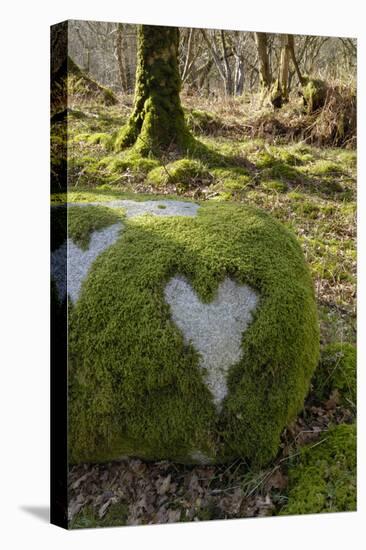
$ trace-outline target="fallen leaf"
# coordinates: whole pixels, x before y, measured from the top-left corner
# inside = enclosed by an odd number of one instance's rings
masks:
[[[108,508],[112,502],[112,499],[109,499],[102,505],[98,512],[98,515],[100,519],[103,518],[106,513]]]
[[[288,484],[288,476],[284,475],[280,468],[277,468],[275,472],[270,476],[266,483],[266,487],[269,492],[271,489],[275,489],[282,490],[286,488]]]
[[[179,521],[181,516],[181,510],[169,510],[168,513],[168,523],[174,523]]]
[[[336,408],[340,401],[340,397],[339,392],[336,388],[335,390],[333,390],[329,398],[325,403],[324,405],[327,411],[332,410]]]
[[[165,478],[159,478],[156,483],[158,495],[164,495],[169,491],[171,480],[171,474],[170,474]]]

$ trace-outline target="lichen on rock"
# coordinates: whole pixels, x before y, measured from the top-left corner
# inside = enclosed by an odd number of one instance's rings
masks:
[[[213,397],[215,404],[219,411],[228,390],[226,381],[227,371],[240,360],[242,353],[241,342],[243,334],[252,320],[252,314],[258,304],[258,296],[248,285],[240,285],[228,278],[220,284],[214,300],[207,304],[203,303],[192,289],[187,280],[179,276],[175,276],[169,281],[164,290],[165,298],[171,309],[172,320],[182,332],[187,344],[192,344],[201,356],[200,365],[205,371],[205,381]]]

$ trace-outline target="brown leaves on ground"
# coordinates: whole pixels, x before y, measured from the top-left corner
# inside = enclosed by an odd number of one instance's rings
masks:
[[[275,507],[269,491],[277,490],[279,486],[284,487],[284,477],[280,483],[279,473],[275,473],[263,494],[260,488],[263,472],[249,474],[246,464],[239,460],[229,465],[205,466],[184,466],[165,461],[152,463],[144,462],[138,459],[130,459],[102,465],[83,465],[71,467],[69,475],[69,521],[73,520],[84,507],[92,507],[96,518],[103,518],[112,504],[125,503],[128,507],[127,525],[163,523],[260,516],[271,515]],[[258,482],[258,490],[250,494],[249,488]],[[246,481],[249,475],[251,484]]]

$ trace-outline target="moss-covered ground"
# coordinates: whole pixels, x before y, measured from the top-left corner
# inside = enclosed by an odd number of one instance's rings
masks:
[[[102,490],[111,490],[118,502],[128,506],[128,519],[123,507],[120,524],[213,519],[217,518],[311,512],[327,509],[354,510],[354,492],[344,491],[350,498],[316,497],[316,502],[304,507],[301,492],[303,476],[291,475],[289,465],[296,467],[299,451],[308,444],[307,458],[315,451],[317,458],[324,448],[324,463],[334,462],[334,452],[320,442],[326,437],[330,426],[355,422],[355,410],[354,389],[353,367],[339,368],[344,359],[337,344],[341,342],[342,353],[356,342],[356,153],[354,149],[331,148],[279,140],[251,139],[245,136],[246,110],[239,101],[215,105],[182,98],[189,127],[204,147],[185,158],[198,164],[204,177],[197,178],[197,172],[183,184],[169,180],[165,168],[179,158],[142,158],[131,149],[117,154],[112,145],[119,129],[127,121],[133,99],[126,99],[118,105],[106,107],[96,103],[72,103],[69,121],[69,201],[105,201],[117,198],[146,199],[150,192],[164,194],[164,198],[179,195],[186,200],[231,201],[263,208],[295,233],[304,251],[315,285],[320,325],[322,357],[303,411],[283,434],[280,454],[268,468],[256,473],[239,461],[228,467],[187,467],[170,464],[142,463],[138,465],[124,462],[110,464],[108,476],[97,466],[87,467],[88,480],[80,482],[70,493],[71,504],[83,495],[90,506],[82,505],[73,516],[73,526],[105,525],[99,514],[104,501],[99,498]],[[339,439],[341,450],[339,465],[323,477],[328,493],[339,487],[354,487],[356,473],[353,459],[344,458],[354,440],[353,429],[347,428]],[[112,483],[117,471],[130,479],[133,487],[129,494],[122,494],[118,480]],[[150,496],[146,505],[138,507],[138,495],[132,491],[140,482]],[[171,475],[171,484],[162,497],[159,493],[154,481]],[[73,467],[70,475],[73,483],[85,475],[84,467]],[[61,147],[63,138],[54,123],[55,146]],[[53,201],[59,203],[65,200],[65,195],[53,194]],[[302,471],[311,467],[310,457]],[[166,514],[156,515],[163,507]],[[150,177],[153,171],[162,177]],[[294,489],[298,481],[301,489]]]
[[[356,426],[343,424],[330,428],[321,440],[315,445],[304,446],[299,454],[289,463],[289,480],[288,501],[281,511],[281,515],[329,512],[356,511],[356,479],[355,475],[356,463]]]

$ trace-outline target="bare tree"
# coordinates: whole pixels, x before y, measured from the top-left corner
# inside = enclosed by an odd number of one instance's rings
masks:
[[[116,38],[116,47],[115,54],[118,62],[119,72],[122,90],[126,93],[130,93],[132,88],[131,77],[131,73],[128,61],[126,54],[127,50],[127,43],[124,29],[125,25],[118,23],[117,27]]]
[[[208,47],[220,76],[223,80],[225,92],[228,95],[233,95],[234,88],[233,87],[232,70],[229,61],[229,56],[233,54],[229,50],[226,39],[225,34],[226,31],[211,31],[210,36],[208,35],[209,31],[201,30],[202,35]]]

